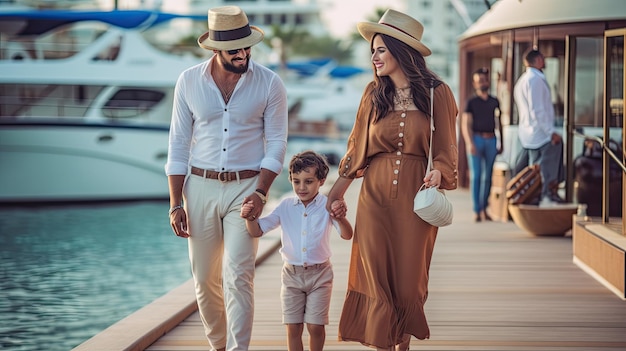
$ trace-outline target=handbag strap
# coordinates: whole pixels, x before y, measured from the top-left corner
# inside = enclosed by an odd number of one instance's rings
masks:
[[[431,85],[430,92],[430,134],[429,147],[428,162],[425,176],[426,175],[430,172],[433,166],[432,147],[433,132],[435,129],[434,123],[433,106],[434,93],[434,89]]]

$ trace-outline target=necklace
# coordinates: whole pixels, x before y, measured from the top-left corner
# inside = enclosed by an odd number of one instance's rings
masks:
[[[410,89],[408,93],[403,92],[408,89],[410,88],[403,88],[401,89],[396,89],[393,100],[394,100],[394,104],[399,107],[402,111],[402,117],[406,117],[406,112],[408,108],[412,103],[412,96],[410,92]]]
[[[227,85],[228,84],[217,83],[219,82],[215,80],[217,86],[220,91],[225,102],[226,103],[228,103],[233,93],[239,78],[236,78],[238,79],[234,81]]]

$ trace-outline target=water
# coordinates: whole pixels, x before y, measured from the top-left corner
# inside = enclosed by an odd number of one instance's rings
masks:
[[[4,208],[0,208],[0,350],[14,351],[23,350],[68,351],[191,278],[186,240],[175,237],[169,225],[167,212],[169,208],[169,201]],[[276,179],[270,191],[270,201],[276,201],[287,193],[292,194],[287,172],[283,171]],[[332,166],[329,178],[334,178],[338,170]]]
[[[190,278],[186,241],[174,236],[169,227],[167,212],[170,204],[166,201],[114,204],[0,209],[0,321],[0,350],[69,350],[176,287]]]

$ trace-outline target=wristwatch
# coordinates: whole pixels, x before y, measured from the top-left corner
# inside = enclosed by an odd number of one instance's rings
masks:
[[[254,193],[260,198],[263,204],[266,204],[267,200],[267,194],[261,189],[256,189]]]

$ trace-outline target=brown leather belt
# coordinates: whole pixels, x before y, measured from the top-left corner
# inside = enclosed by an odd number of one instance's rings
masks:
[[[216,179],[222,182],[227,182],[240,179],[246,179],[251,178],[259,174],[259,171],[252,170],[248,170],[229,172],[219,172],[210,170],[206,170],[191,166],[191,174],[201,176],[210,179]]]
[[[490,138],[495,137],[495,133],[493,132],[473,132],[473,134],[484,138]]]

